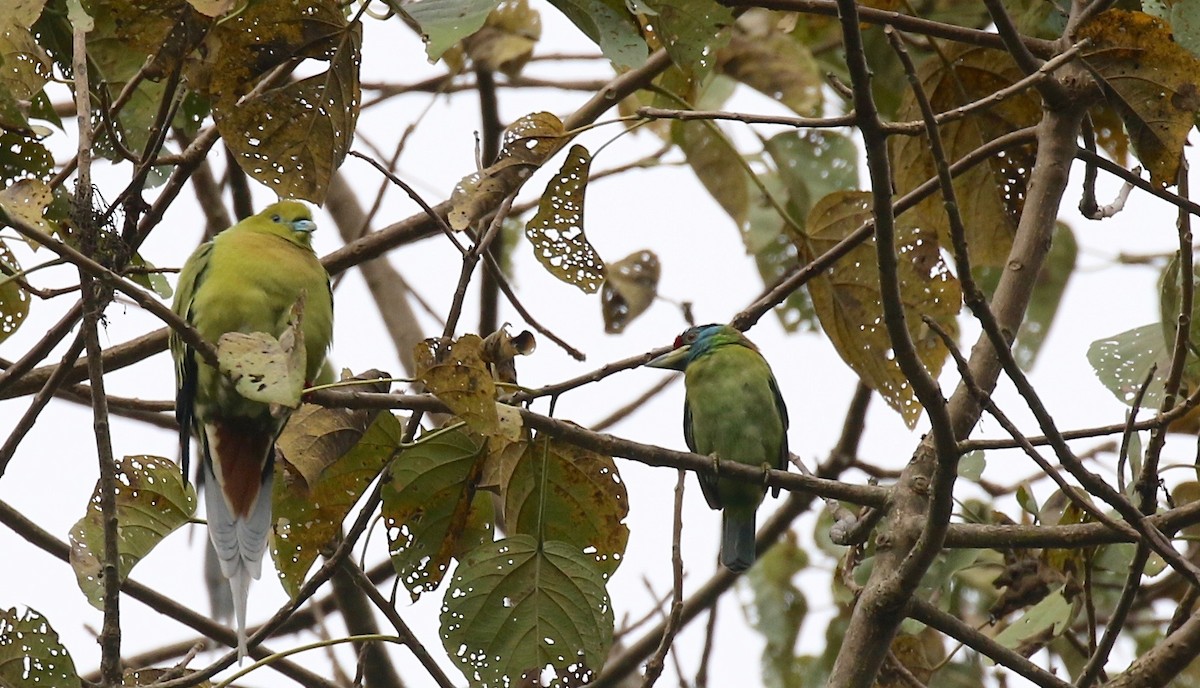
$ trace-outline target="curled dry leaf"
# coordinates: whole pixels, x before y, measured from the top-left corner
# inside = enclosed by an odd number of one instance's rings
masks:
[[[661,272],[661,265],[655,253],[648,250],[641,250],[609,266],[601,294],[601,307],[607,333],[614,334],[622,332],[627,325],[646,310],[657,296],[657,287]]]

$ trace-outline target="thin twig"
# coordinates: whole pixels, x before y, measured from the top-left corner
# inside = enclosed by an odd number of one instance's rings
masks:
[[[651,688],[662,673],[666,656],[670,650],[679,627],[683,609],[683,565],[681,551],[683,501],[687,472],[680,470],[675,490],[672,537],[672,568],[673,582],[672,603],[664,625],[663,634],[658,648],[648,661],[642,683],[642,688]]]

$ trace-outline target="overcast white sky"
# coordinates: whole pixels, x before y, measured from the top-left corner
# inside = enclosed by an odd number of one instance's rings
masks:
[[[1125,212],[1100,224],[1081,219],[1070,200],[1060,216],[1075,229],[1082,255],[1033,379],[1062,428],[1120,422],[1125,410],[1096,380],[1084,355],[1093,340],[1157,320],[1156,269],[1113,265],[1116,253],[1170,251],[1176,246],[1173,213],[1167,206],[1135,191]],[[753,300],[762,287],[733,224],[686,169],[674,166],[635,171],[594,183],[587,191],[586,233],[602,256],[611,262],[642,248],[655,250],[663,262],[660,293],[668,299],[692,301],[698,322],[725,321]],[[516,287],[528,310],[589,357],[579,364],[543,338],[535,355],[519,361],[522,383],[533,386],[561,380],[669,342],[685,326],[676,306],[659,301],[621,336],[604,335],[598,296],[587,296],[543,272],[524,241],[515,251]],[[61,539],[81,515],[98,475],[89,408],[55,400],[25,441],[0,482],[0,497]],[[824,458],[836,440],[855,379],[821,334],[786,335],[770,315],[749,333],[772,364],[791,413],[791,447],[811,465]],[[27,605],[41,611],[55,627],[82,672],[97,667],[100,612],[86,604],[71,569],[0,527],[0,607]],[[618,620],[642,617],[650,600],[644,579],[662,596],[670,586],[670,508],[675,472],[621,460],[619,467],[629,491],[631,536],[624,563],[609,585]],[[461,176],[473,170],[478,103],[467,93],[437,100],[419,124],[399,162],[399,174],[433,203],[444,199]],[[336,330],[332,356],[338,368],[401,370],[358,273],[352,271],[336,293]],[[135,569],[134,578],[206,614],[202,577],[203,529],[189,526],[173,535]],[[396,22],[366,21],[362,80],[412,82],[443,70],[427,64],[420,41]],[[744,631],[743,590],[722,602],[720,633],[712,661],[710,685],[757,685],[759,636]],[[444,314],[458,276],[458,253],[437,237],[393,252],[388,257],[414,288]],[[589,426],[669,373],[645,369],[626,372],[561,398],[557,415]],[[720,515],[710,512],[690,480],[684,528],[688,591],[705,581],[714,569]],[[203,222],[191,193],[185,192],[141,252],[158,266],[179,266],[200,237]],[[682,385],[676,385],[610,432],[636,440],[681,449]],[[879,400],[874,400],[860,454],[865,460],[900,467],[919,437]],[[419,117],[429,97],[415,94],[362,113],[355,150],[369,153],[364,138],[389,151],[409,124]],[[129,598],[122,605],[125,653],[132,654],[195,634]],[[173,396],[170,362],[165,354],[109,376],[113,393],[162,400]],[[832,603],[828,596],[831,561],[818,556],[801,579],[811,610],[800,650],[819,652]],[[177,457],[175,434],[117,418],[113,423],[115,453]],[[503,122],[540,109],[566,116],[587,94],[502,90],[500,103]],[[50,304],[36,303],[25,327],[0,347],[0,357],[17,359],[74,300],[66,296]],[[594,47],[551,8],[537,1],[545,28],[538,53],[579,52]],[[441,590],[399,611],[456,679],[436,635]],[[104,343],[115,345],[159,326],[133,305],[110,306]],[[640,157],[660,145],[647,131],[622,138],[593,161],[594,172]],[[267,574],[251,589],[250,623],[264,620],[285,600],[281,588]],[[992,453],[985,477],[1003,484],[1036,470],[1022,454]],[[611,76],[605,63],[593,60],[556,67],[534,62],[527,74],[563,78]],[[343,167],[367,207],[381,178],[363,162],[349,157]],[[695,674],[703,631],[703,622],[685,628],[678,643],[688,679]],[[420,211],[398,189],[389,189],[377,227]],[[127,165],[112,171],[100,163],[95,176],[104,196],[114,198],[129,177]],[[324,255],[341,245],[329,217],[318,211],[317,252]],[[29,402],[26,398],[0,402],[0,435],[7,436]],[[1007,384],[1002,386],[998,401],[1025,429],[1034,427]],[[729,105],[731,109],[779,113],[773,102],[747,92]],[[426,685],[423,672],[403,649],[394,651],[405,679],[412,686]],[[1191,461],[1195,441],[1186,439],[1168,442],[1166,461]],[[580,142],[594,150],[619,130],[616,124],[585,135]],[[279,675],[261,670],[238,683],[255,686],[282,685]],[[379,562],[386,554],[382,530],[372,540],[368,561]],[[470,297],[459,333],[474,330],[476,299]],[[57,159],[67,157],[73,138],[57,134]],[[527,185],[525,199],[541,193],[547,171]],[[1117,185],[1102,176],[1101,203],[1109,202]],[[300,661],[322,670],[326,658],[311,652]],[[504,302],[501,319],[525,327],[515,312]],[[258,207],[275,199],[270,190],[254,188]],[[806,516],[795,527],[809,541],[813,519]],[[973,343],[977,328],[964,322],[964,343]],[[986,419],[981,432],[996,437],[1001,429]],[[20,253],[25,267],[47,258]],[[351,652],[343,647],[337,655],[351,667]],[[222,169],[224,156],[214,152],[210,162]],[[675,682],[670,662],[662,686]],[[427,334],[441,328],[425,318]],[[947,395],[955,378],[945,375]]]

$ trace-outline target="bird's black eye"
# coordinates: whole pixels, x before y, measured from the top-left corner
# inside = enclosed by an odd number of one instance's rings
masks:
[[[281,216],[275,213],[272,217],[272,221],[278,223],[281,221]]]
[[[694,342],[696,338],[696,331],[690,330],[684,333],[683,338],[684,342],[689,344]]]

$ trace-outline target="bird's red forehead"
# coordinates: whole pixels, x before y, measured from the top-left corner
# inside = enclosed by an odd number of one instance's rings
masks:
[[[674,340],[673,344],[673,348],[677,348],[681,347],[684,343],[684,338],[682,334],[677,336]]]

